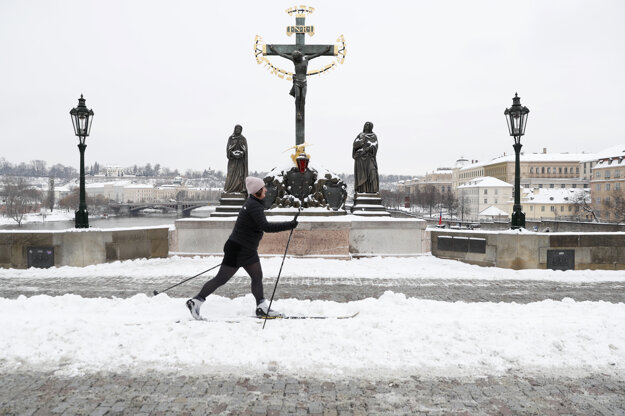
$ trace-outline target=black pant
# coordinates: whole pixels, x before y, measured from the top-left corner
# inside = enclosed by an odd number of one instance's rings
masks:
[[[203,301],[219,287],[225,284],[236,272],[240,268],[226,265],[222,263],[218,273],[214,278],[205,283],[201,290],[195,298]],[[251,264],[243,266],[243,267],[251,278],[251,289],[258,305],[264,298],[262,280],[263,276],[260,262],[256,262]]]

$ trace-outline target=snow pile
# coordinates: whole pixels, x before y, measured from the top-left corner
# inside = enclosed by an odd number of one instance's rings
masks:
[[[416,257],[376,257],[348,260],[288,257],[284,263],[281,277],[369,279],[444,279],[477,280],[524,280],[570,282],[576,283],[610,281],[625,281],[624,271],[604,270],[574,270],[564,271],[542,270],[515,270],[472,265],[453,260],[440,259],[429,254]],[[222,257],[216,256],[196,257],[182,257],[174,256],[163,259],[147,259],[120,261],[82,267],[63,267],[44,269],[0,269],[0,278],[16,279],[47,278],[85,278],[104,279],[112,277],[128,276],[133,279],[146,279],[155,280],[176,277],[183,279],[194,275],[221,263]],[[261,261],[265,277],[273,278],[277,276],[282,260],[280,256],[262,257]],[[241,268],[235,276],[244,277],[248,275]],[[206,274],[206,278],[216,275],[216,270]]]
[[[354,319],[268,321],[263,331],[261,321],[250,317],[255,303],[250,295],[232,300],[214,295],[203,305],[203,315],[218,311],[205,322],[191,320],[182,298],[171,298],[164,294],[151,298],[141,294],[129,299],[87,299],[75,295],[22,297],[12,300],[0,298],[0,371],[11,371],[32,369],[55,370],[65,374],[79,374],[100,371],[177,371],[211,373],[261,374],[270,371],[300,375],[311,374],[328,377],[355,374],[365,377],[420,375],[450,376],[500,374],[507,371],[563,373],[570,375],[594,372],[622,372],[625,358],[625,305],[601,302],[547,301],[523,305],[512,303],[451,303],[415,299],[388,292],[379,298],[345,303],[287,299],[274,302],[275,308],[292,315],[324,315],[335,316],[359,313]]]

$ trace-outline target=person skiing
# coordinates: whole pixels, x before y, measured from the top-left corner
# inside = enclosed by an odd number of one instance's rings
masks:
[[[201,320],[200,309],[206,298],[218,288],[226,283],[236,272],[242,266],[251,278],[251,289],[257,304],[255,314],[260,317],[281,317],[280,313],[274,310],[269,310],[269,305],[264,297],[262,280],[263,276],[257,249],[264,232],[277,232],[295,229],[299,223],[295,220],[284,222],[268,222],[264,213],[263,201],[267,191],[263,180],[259,178],[248,176],[245,181],[248,198],[239,212],[234,228],[224,246],[224,257],[217,275],[212,279],[206,282],[198,294],[194,297],[186,301],[186,305],[194,319]]]

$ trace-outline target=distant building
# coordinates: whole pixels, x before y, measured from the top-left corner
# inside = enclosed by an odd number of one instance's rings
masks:
[[[120,166],[106,166],[104,170],[105,170],[105,176],[110,177],[121,177],[125,176],[124,168]]]
[[[522,153],[520,157],[520,169],[521,187],[533,189],[548,188],[583,188],[589,186],[589,176],[585,180],[582,173],[582,163],[586,163],[589,170],[594,157],[588,154],[548,153],[546,147],[542,153]],[[515,155],[511,154],[498,157],[484,163],[471,163],[460,168],[457,174],[459,185],[478,176],[494,177],[510,184],[514,184],[515,172]]]
[[[513,185],[493,177],[483,177],[481,178],[476,178],[458,186],[457,194],[459,207],[458,211],[462,213],[463,220],[475,221],[480,219],[480,214],[486,211],[483,215],[487,217],[498,215],[503,212],[509,215],[512,211],[512,207],[513,203],[512,198]]]
[[[220,189],[188,187],[182,184],[182,179],[177,183],[154,186],[153,184],[137,183],[133,183],[127,179],[122,181],[104,182],[95,182],[86,184],[86,193],[88,197],[104,196],[108,201],[112,201],[118,203],[146,203],[169,202],[179,200],[209,200],[216,199],[222,190]]]
[[[625,145],[619,145],[614,147],[607,149],[597,154],[597,161],[592,170],[592,177],[590,182],[592,206],[595,210],[596,215],[602,220],[609,221],[615,218],[610,206],[616,196],[625,197]]]
[[[131,181],[115,181],[111,182],[103,182],[89,183],[85,185],[85,192],[88,197],[95,197],[99,195],[104,196],[109,201],[113,201],[118,203],[125,202],[125,187],[130,185]]]
[[[485,177],[484,168],[484,163],[481,163],[477,160],[471,160],[470,163],[464,163],[463,160],[467,160],[462,158],[458,160],[462,162],[460,164],[457,160],[456,166],[454,166],[453,181],[454,189],[456,189],[462,184],[475,179]]]
[[[398,182],[397,188],[398,192],[399,192],[407,196],[414,196],[417,191],[418,185],[424,178],[415,177],[415,178],[407,180],[402,180]]]
[[[560,188],[544,188],[540,189],[524,189],[522,193],[521,203],[522,209],[526,216],[526,220],[534,220],[547,219],[562,220],[591,219],[589,214],[584,213],[577,202],[581,194],[587,193],[588,189]]]

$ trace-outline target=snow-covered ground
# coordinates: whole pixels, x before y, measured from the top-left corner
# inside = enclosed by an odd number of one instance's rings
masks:
[[[344,303],[317,300],[277,299],[274,308],[290,315],[315,315],[338,316],[360,313],[351,319],[269,321],[263,331],[261,321],[253,318],[254,301],[251,295],[233,299],[212,295],[205,304],[202,311],[211,321],[192,321],[182,299],[162,294],[152,298],[142,294],[126,299],[86,298],[70,294],[57,297],[42,295],[12,299],[0,298],[0,371],[36,369],[57,371],[63,374],[79,374],[100,371],[161,371],[189,373],[227,373],[255,375],[270,371],[298,375],[313,374],[330,378],[355,374],[362,377],[417,375],[482,375],[512,372],[582,375],[594,372],[622,374],[625,363],[625,304],[603,302],[545,301],[526,304],[446,302],[409,298],[402,294],[389,292],[379,297]],[[473,266],[426,256],[414,258],[377,258],[354,260],[286,259],[283,276],[352,277],[511,279],[531,279],[581,282],[625,279],[625,272],[579,271],[555,272],[543,270],[517,271]],[[0,270],[0,277],[17,279],[31,276],[90,276],[94,279],[105,279],[109,276],[133,276],[137,278],[161,276],[189,277],[219,262],[219,258],[177,258],[130,261],[79,268]],[[276,276],[281,258],[262,259],[266,276]]]
[[[54,212],[34,213],[29,213],[24,215],[22,222],[22,224],[33,223],[38,223],[56,221],[65,221],[74,220],[75,215],[74,212],[58,211],[52,211]],[[0,214],[0,225],[16,225],[17,223],[14,219]]]
[[[321,278],[384,278],[399,279],[412,278],[490,280],[539,280],[569,282],[625,281],[625,271],[591,270],[556,271],[550,270],[515,270],[471,265],[456,261],[436,258],[430,254],[414,257],[377,257],[348,260],[287,257],[281,276]],[[220,263],[221,257],[209,256],[205,257],[199,256],[191,257],[173,256],[166,259],[136,260],[108,263],[83,267],[71,267],[67,266],[47,269],[0,269],[0,278],[34,278],[85,277],[102,278],[122,276],[131,276],[138,279],[162,276],[186,278]],[[264,276],[276,277],[282,260],[280,256],[262,257]],[[246,276],[245,271],[241,268],[235,276]]]
[[[600,302],[546,301],[524,305],[498,303],[451,303],[413,299],[389,292],[379,298],[345,303],[283,299],[274,302],[276,308],[290,314],[320,314],[334,316],[361,312],[353,319],[269,321],[263,331],[261,321],[250,317],[254,305],[252,295],[232,300],[217,296],[210,297],[203,309],[217,311],[208,322],[192,320],[184,306],[184,299],[169,298],[165,293],[152,298],[142,294],[128,299],[86,299],[71,294],[59,297],[37,296],[12,300],[0,299],[0,370],[7,371],[30,369],[57,370],[66,375],[100,371],[182,371],[190,373],[218,373],[257,374],[273,370],[288,374],[314,374],[327,377],[357,374],[362,377],[397,376],[418,374],[443,376],[500,374],[510,371],[580,375],[592,372],[622,372],[625,361],[625,305]]]

